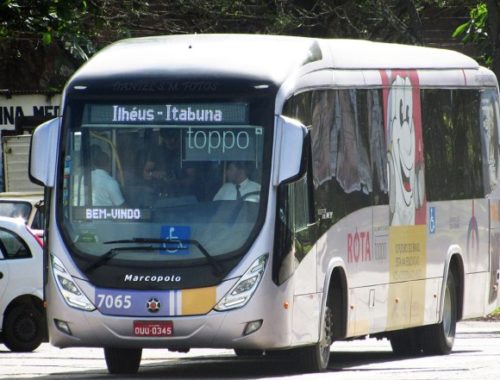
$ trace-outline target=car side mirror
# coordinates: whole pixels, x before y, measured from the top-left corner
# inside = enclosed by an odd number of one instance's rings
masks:
[[[276,143],[275,146],[273,174],[273,185],[276,186],[283,182],[291,179],[300,174],[304,139],[307,133],[306,127],[298,121],[284,116],[278,116],[276,125],[275,138]]]
[[[31,181],[37,184],[47,187],[54,187],[55,183],[55,178],[57,154],[57,147],[60,130],[60,117],[48,121],[40,125],[35,129],[31,138],[29,165],[29,176]]]

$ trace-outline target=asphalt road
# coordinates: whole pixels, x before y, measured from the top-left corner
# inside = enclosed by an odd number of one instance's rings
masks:
[[[231,350],[193,350],[187,354],[172,353],[165,350],[144,350],[140,369],[138,375],[130,378],[149,379],[165,378],[174,379],[321,379],[364,380],[496,380],[500,378],[500,322],[475,322],[459,322],[456,342],[452,354],[445,356],[403,358],[393,355],[387,340],[379,341],[371,339],[348,342],[337,342],[333,345],[328,371],[321,374],[298,374],[289,369],[286,363],[275,360],[262,360],[236,357]],[[116,378],[107,374],[102,349],[93,349],[73,348],[61,350],[44,344],[33,353],[12,353],[0,344],[0,379],[26,378],[49,379],[93,379]]]

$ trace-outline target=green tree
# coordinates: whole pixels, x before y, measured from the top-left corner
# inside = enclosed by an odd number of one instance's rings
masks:
[[[51,0],[47,1],[41,0],[4,0],[0,6],[0,39],[18,41],[29,40],[49,45],[53,43],[58,43],[78,60],[84,60],[95,51],[92,39],[92,31],[88,30],[85,23],[89,18],[89,7],[87,1],[77,0]]]
[[[459,26],[453,34],[453,37],[461,38],[462,42],[477,45],[481,53],[480,59],[482,63],[491,68],[496,74],[500,78],[500,4],[495,0],[488,0],[486,1],[479,1],[470,11],[470,19],[465,23]]]
[[[0,55],[8,57],[4,71],[0,70],[0,87],[21,87],[25,89],[33,82],[37,82],[39,87],[62,87],[63,83],[72,72],[97,50],[120,38],[165,34],[202,33],[266,33],[338,38],[359,38],[400,43],[425,44],[424,26],[420,17],[425,11],[446,9],[451,4],[466,4],[466,0],[246,0],[83,0],[0,0]],[[32,73],[38,73],[34,81]]]
[[[39,89],[60,91],[68,77],[86,60],[102,46],[101,41],[109,41],[129,36],[129,22],[134,22],[135,18],[149,6],[147,2],[128,0],[122,1],[110,0],[0,0],[0,54],[4,68],[0,70],[0,88],[31,90]]]
[[[0,6],[0,39],[32,39],[47,45],[57,43],[79,61],[85,60],[105,43],[129,36],[139,36],[155,34],[240,32],[309,35],[307,36],[366,38],[421,43],[421,25],[418,15],[424,1],[402,0],[385,1],[381,0],[319,0],[315,1],[301,0],[175,0],[168,1],[154,0],[147,1],[127,0],[123,1],[113,0],[102,1],[94,0],[4,0]]]

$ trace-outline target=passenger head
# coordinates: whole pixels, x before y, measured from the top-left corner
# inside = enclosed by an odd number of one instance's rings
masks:
[[[93,152],[93,164],[94,168],[98,168],[100,169],[107,170],[109,169],[110,159],[107,153],[99,149],[95,149]]]
[[[163,144],[170,150],[178,149],[179,147],[179,130],[175,129],[162,128],[161,130],[160,128],[160,135],[163,141]]]
[[[227,181],[235,184],[239,184],[248,178],[247,166],[245,162],[237,161],[228,162],[226,170],[226,179]]]

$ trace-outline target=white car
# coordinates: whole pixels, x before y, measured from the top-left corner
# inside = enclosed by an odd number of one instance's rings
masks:
[[[11,351],[26,352],[35,350],[47,337],[45,310],[43,304],[43,241],[25,224],[24,220],[5,217],[0,217],[0,316],[1,340]]]
[[[0,192],[0,216],[24,219],[26,224],[30,226],[32,230],[39,232],[44,229],[44,221],[43,192]]]

